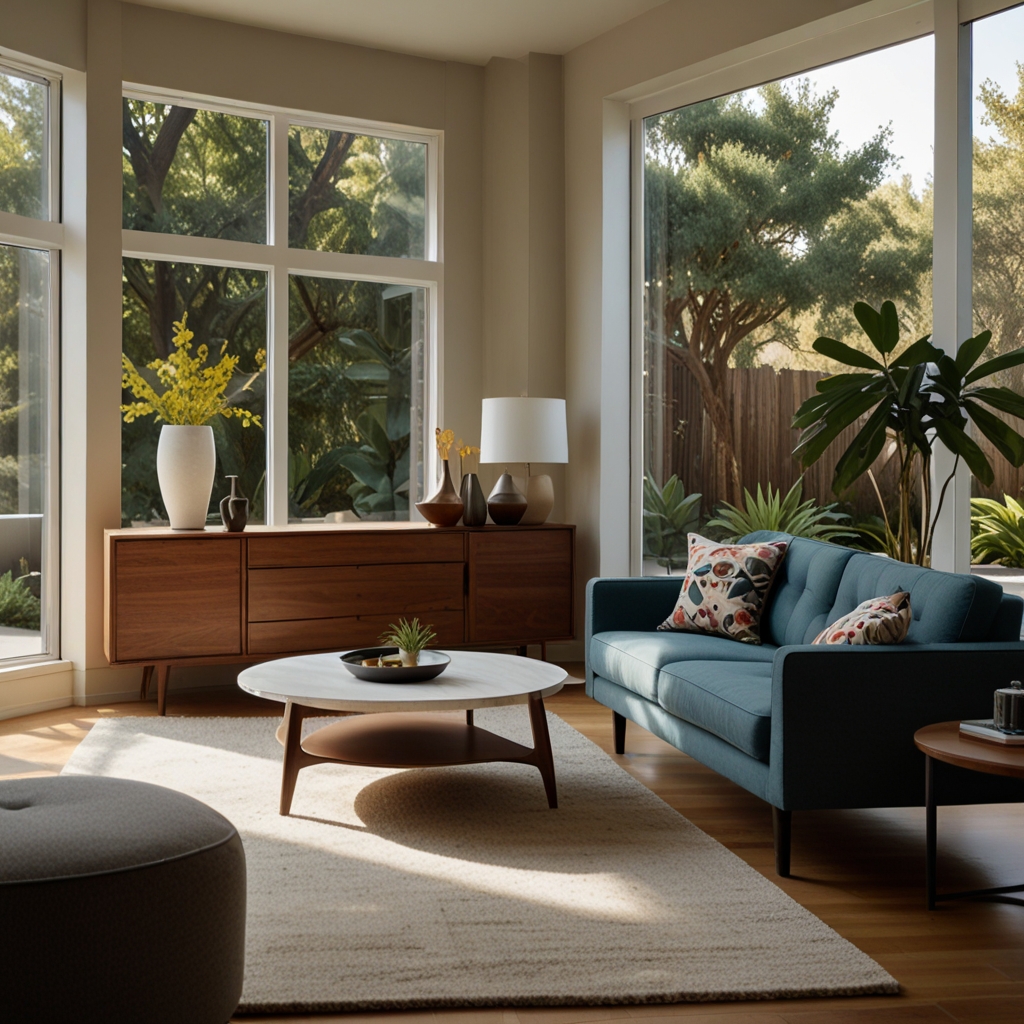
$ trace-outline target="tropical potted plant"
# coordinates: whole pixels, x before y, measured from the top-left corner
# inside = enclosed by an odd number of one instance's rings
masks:
[[[976,365],[991,341],[990,330],[962,342],[954,358],[933,345],[928,335],[895,354],[901,338],[896,308],[889,300],[878,310],[863,302],[855,303],[854,314],[875,350],[877,357],[834,339],[819,337],[813,349],[861,372],[844,372],[819,380],[816,393],[799,407],[791,425],[803,432],[794,452],[806,468],[818,460],[845,428],[867,415],[867,420],[836,463],[832,490],[839,495],[866,472],[889,443],[897,460],[899,511],[895,531],[879,494],[886,533],[893,538],[900,560],[923,565],[927,563],[933,532],[949,484],[961,459],[985,486],[995,478],[989,459],[967,431],[972,423],[1015,468],[1024,464],[1024,437],[986,407],[1024,418],[1024,399],[1008,387],[978,386],[978,382],[1000,371],[1024,363],[1024,346]],[[954,468],[941,487],[933,513],[931,470],[933,445],[937,437],[955,456]],[[920,523],[916,545],[912,523],[912,495],[921,482]]]
[[[744,504],[740,508],[724,501],[717,509],[715,517],[706,523],[708,530],[717,530],[723,539],[731,542],[756,531],[771,531],[827,541],[839,538],[854,538],[858,535],[845,523],[851,518],[848,514],[835,511],[837,502],[819,507],[812,498],[801,502],[803,477],[799,477],[784,497],[769,482],[766,496],[758,483],[756,498],[748,489],[744,489]]]
[[[192,356],[193,332],[187,329],[187,312],[175,323],[174,350],[166,360],[157,359],[146,365],[148,375],[137,369],[126,354],[122,354],[122,388],[131,391],[137,401],[120,406],[125,423],[150,414],[163,421],[157,451],[157,473],[161,492],[172,530],[204,529],[216,470],[216,453],[212,428],[208,423],[217,415],[241,418],[243,427],[262,426],[259,416],[248,409],[232,404],[232,398],[247,390],[267,366],[263,349],[256,354],[257,370],[243,376],[230,398],[226,391],[235,378],[239,357],[226,354],[227,341],[220,351],[220,362],[206,366],[210,350],[202,343]]]
[[[437,637],[430,625],[421,625],[417,616],[410,622],[403,618],[396,624],[392,623],[379,638],[381,643],[398,648],[403,667],[417,666],[420,652]]]
[[[672,574],[674,569],[686,567],[688,558],[688,533],[697,530],[699,522],[701,493],[686,494],[684,486],[674,473],[663,486],[659,486],[652,476],[645,476],[643,515],[645,553]]]

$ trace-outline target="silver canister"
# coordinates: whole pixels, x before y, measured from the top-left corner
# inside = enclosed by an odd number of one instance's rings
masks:
[[[995,727],[1007,733],[1017,733],[1024,732],[1024,687],[1020,680],[1013,680],[1008,687],[997,689],[994,693],[994,708],[993,717]]]

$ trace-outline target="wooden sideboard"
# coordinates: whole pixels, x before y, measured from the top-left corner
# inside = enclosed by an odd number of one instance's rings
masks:
[[[168,672],[172,665],[257,661],[290,655],[374,645],[382,631],[398,618],[416,616],[434,626],[439,646],[519,647],[574,639],[574,526],[562,525],[441,529],[410,523],[369,523],[328,526],[251,527],[239,535],[218,530],[174,532],[159,528],[106,530],[105,654],[112,665],[144,665],[143,696],[153,672],[157,672],[159,712],[164,712]]]

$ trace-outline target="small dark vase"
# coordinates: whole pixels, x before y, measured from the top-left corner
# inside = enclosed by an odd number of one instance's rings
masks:
[[[447,459],[442,461],[443,477],[439,490],[427,500],[416,504],[416,508],[427,521],[440,527],[455,527],[463,515],[463,502],[456,491],[451,478],[449,463]]]
[[[487,504],[482,491],[477,474],[473,473],[463,474],[461,485],[461,497],[464,505],[463,520],[464,525],[471,527],[483,526],[487,519]]]
[[[527,498],[516,487],[510,474],[506,471],[499,478],[487,500],[487,509],[494,523],[498,525],[517,525],[525,513],[528,505]]]
[[[230,493],[222,499],[219,506],[222,520],[228,532],[242,532],[247,524],[249,504],[249,500],[239,490],[237,484],[237,476],[231,474],[225,478],[230,481]]]

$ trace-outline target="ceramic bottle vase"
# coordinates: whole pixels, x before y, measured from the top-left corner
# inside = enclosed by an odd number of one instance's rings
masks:
[[[476,527],[483,526],[487,519],[487,505],[476,473],[467,473],[462,476],[461,487],[461,498],[464,506],[463,515],[463,524],[469,527]]]
[[[230,493],[222,499],[219,506],[222,521],[228,532],[242,532],[247,524],[249,501],[241,492],[237,485],[237,475],[229,475],[225,478],[230,481]]]
[[[452,527],[458,524],[463,515],[463,502],[453,485],[448,459],[442,460],[443,476],[439,490],[427,500],[416,504],[416,508],[427,521],[440,527]]]
[[[216,455],[213,432],[211,426],[174,425],[164,424],[161,429],[157,452],[157,473],[162,498],[173,530],[204,530],[216,470]]]

